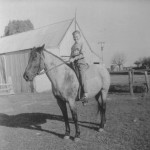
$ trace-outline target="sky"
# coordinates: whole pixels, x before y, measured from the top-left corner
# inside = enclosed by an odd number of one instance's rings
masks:
[[[110,66],[112,58],[116,53],[123,53],[126,57],[126,61],[125,66],[131,66],[134,62],[140,58],[150,56],[150,0],[0,0],[0,37],[4,34],[5,25],[6,26],[10,20],[23,20],[30,19],[34,26],[34,28],[38,28],[46,25],[65,20],[73,18],[75,15],[75,10],[77,10],[76,17],[77,15],[77,20],[86,38],[93,49],[98,55],[102,55],[100,45],[98,42],[105,42],[103,54],[104,63],[108,66]]]

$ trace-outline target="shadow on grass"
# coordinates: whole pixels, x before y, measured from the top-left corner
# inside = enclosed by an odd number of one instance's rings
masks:
[[[43,129],[42,129],[40,125],[46,123],[47,121],[47,119],[52,120],[60,121],[64,122],[63,116],[51,114],[39,113],[24,113],[16,115],[9,115],[1,113],[0,114],[0,126],[3,126],[17,128],[22,128],[34,130],[42,131],[53,134],[61,138],[65,137],[64,136],[63,134],[56,133],[56,132]],[[94,130],[96,130],[98,129],[98,124],[96,123],[89,122],[83,121],[79,121],[79,125],[86,128]],[[74,124],[74,123],[70,117],[69,119],[69,123]],[[97,127],[95,127],[96,125]],[[93,126],[90,126],[91,125]]]

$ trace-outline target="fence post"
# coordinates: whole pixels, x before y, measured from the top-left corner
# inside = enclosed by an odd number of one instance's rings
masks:
[[[133,81],[132,83],[133,80],[131,71],[127,72],[129,73],[129,87],[131,96],[134,96],[133,89]]]
[[[149,80],[148,75],[146,70],[144,73],[145,74],[145,78],[147,89],[147,93],[149,90],[149,86],[150,86],[149,84]]]
[[[132,83],[134,86],[134,69],[132,69]]]

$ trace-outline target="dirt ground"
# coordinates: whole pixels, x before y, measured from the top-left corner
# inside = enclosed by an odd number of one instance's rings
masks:
[[[0,150],[150,150],[150,94],[143,98],[141,95],[136,95],[135,98],[131,98],[131,96],[127,94],[109,94],[109,98],[107,102],[107,110],[106,114],[107,120],[107,124],[104,132],[97,132],[98,125],[99,121],[99,116],[97,116],[97,102],[93,99],[89,100],[89,105],[84,107],[80,102],[77,103],[78,107],[78,111],[79,121],[81,132],[81,140],[77,143],[73,141],[74,134],[74,125],[72,121],[69,108],[68,110],[70,119],[71,133],[71,140],[64,140],[63,137],[65,130],[65,128],[63,120],[62,115],[58,106],[55,99],[51,93],[43,93],[41,94],[26,94],[6,96],[1,96],[0,99]]]

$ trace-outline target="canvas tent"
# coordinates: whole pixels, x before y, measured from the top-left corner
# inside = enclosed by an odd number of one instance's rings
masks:
[[[64,59],[68,59],[70,55],[71,50],[71,46],[72,46],[74,42],[72,36],[72,32],[76,29],[81,31],[83,41],[86,52],[85,56],[87,60],[88,63],[92,63],[95,61],[99,61],[99,59],[93,52],[90,47],[79,26],[75,20],[76,19],[72,19],[68,20],[49,25],[33,30],[13,35],[1,38],[0,41],[0,76],[2,79],[0,82],[7,82],[8,78],[11,77],[13,85],[14,91],[15,93],[28,92],[35,90],[38,92],[46,91],[51,89],[51,85],[46,75],[37,76],[34,81],[33,83],[27,83],[23,78],[23,73],[27,64],[31,48],[36,47],[38,47],[44,44],[46,49],[56,55],[63,58]]]

